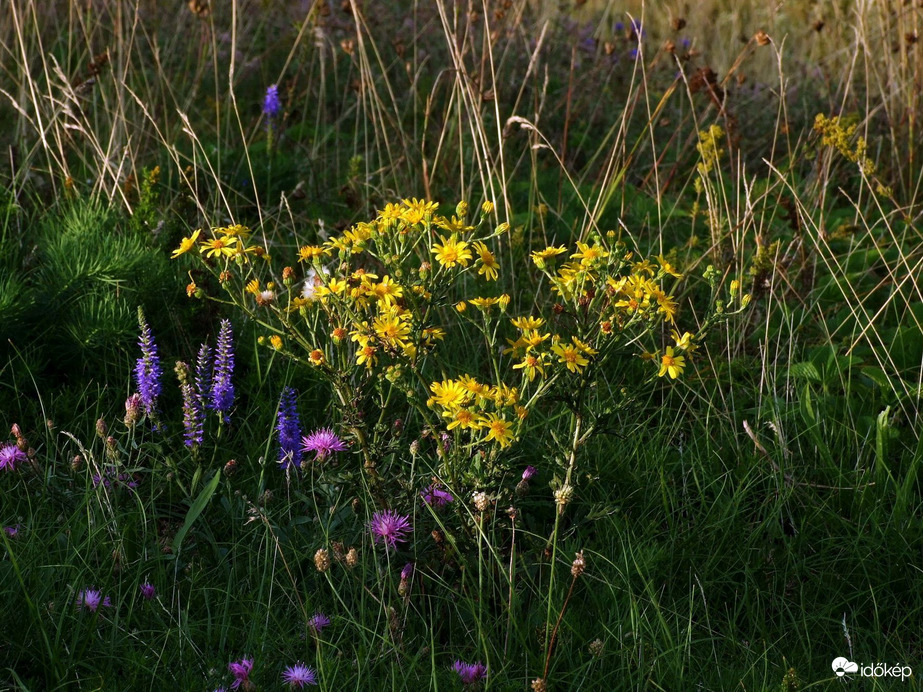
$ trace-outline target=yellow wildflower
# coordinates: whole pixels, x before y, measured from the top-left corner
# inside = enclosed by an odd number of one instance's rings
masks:
[[[479,275],[484,275],[487,280],[497,280],[498,276],[499,263],[494,255],[483,242],[477,240],[473,245],[479,256],[480,266],[478,272]]]
[[[309,262],[314,259],[320,257],[328,251],[328,249],[321,246],[306,245],[299,248],[299,260]]]
[[[544,369],[546,354],[541,353],[537,354],[527,353],[521,362],[513,366],[513,369],[522,369],[530,381],[534,381],[535,377],[539,374],[545,377]]]
[[[691,353],[698,347],[692,340],[694,335],[687,331],[681,337],[676,330],[671,330],[671,334],[676,343],[676,348]]]
[[[493,440],[499,443],[502,448],[508,447],[513,436],[512,427],[512,423],[501,416],[493,413],[481,418],[481,425],[487,429],[488,433],[486,438],[488,441]]]
[[[206,257],[215,257],[224,256],[229,257],[236,253],[235,247],[238,241],[237,237],[222,237],[204,241],[199,248],[207,250]]]
[[[365,364],[368,369],[371,369],[375,364],[377,360],[375,354],[377,350],[374,346],[369,345],[365,345],[357,351],[357,364],[361,365]]]
[[[281,350],[283,343],[282,338],[278,335],[273,335],[270,339],[270,343],[275,350]]]
[[[309,354],[309,360],[312,365],[319,366],[325,362],[325,357],[323,352],[319,349],[313,349]]]
[[[396,303],[396,299],[402,297],[403,293],[403,289],[400,285],[395,283],[388,275],[384,275],[380,282],[371,285],[371,290],[376,299],[386,307],[390,307]]]
[[[683,274],[678,271],[671,263],[662,257],[659,254],[656,258],[660,264],[661,270],[665,273],[673,276],[677,278],[682,278]]]
[[[487,311],[499,302],[499,297],[477,297],[479,298],[474,298],[469,301],[473,305],[483,311]]]
[[[449,239],[440,236],[443,245],[435,244],[432,251],[442,266],[450,268],[458,264],[464,267],[473,258],[466,242],[457,239],[457,235],[453,234]]]
[[[450,409],[464,405],[467,400],[469,395],[467,390],[458,381],[450,379],[442,382],[435,382],[431,383],[430,388],[434,396],[428,401],[435,403],[444,408]]]
[[[561,344],[559,343],[552,346],[552,350],[559,358],[559,363],[564,364],[569,371],[579,374],[589,363],[588,359],[584,357],[576,346],[571,344]]]
[[[476,415],[466,408],[460,407],[444,411],[442,416],[450,420],[447,426],[447,430],[452,430],[458,427],[464,429],[476,430],[480,427],[480,423]]]
[[[530,256],[533,261],[539,269],[544,269],[547,260],[557,256],[566,252],[567,250],[566,246],[557,247],[549,246],[540,251],[533,251]]]
[[[578,241],[577,246],[579,251],[571,255],[571,259],[579,259],[582,265],[586,267],[591,266],[600,260],[607,258],[609,254],[603,247],[598,244],[591,246],[589,244]]]
[[[171,258],[176,258],[185,253],[193,249],[201,233],[201,229],[194,231],[192,235],[188,237],[184,237],[181,241],[180,246],[172,253]]]
[[[375,319],[372,326],[377,336],[384,342],[392,346],[396,346],[403,347],[410,333],[410,327],[407,322],[392,314],[379,316]]]
[[[668,374],[671,379],[677,379],[682,372],[685,366],[685,360],[683,356],[678,355],[674,355],[674,351],[672,347],[667,347],[666,352],[661,358],[661,366],[657,376],[662,376]]]
[[[513,326],[523,331],[527,331],[539,328],[545,323],[544,318],[531,316],[524,317],[520,317],[511,319]]]

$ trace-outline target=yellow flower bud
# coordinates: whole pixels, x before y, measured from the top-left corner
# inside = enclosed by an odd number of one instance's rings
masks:
[[[465,301],[461,301],[455,305],[456,309],[459,313],[464,313],[467,308],[467,304]]]
[[[489,215],[494,210],[494,206],[493,202],[488,200],[483,203],[481,207],[482,214]]]
[[[468,210],[468,204],[464,201],[460,201],[456,207],[456,214],[459,219],[463,219],[466,217]]]

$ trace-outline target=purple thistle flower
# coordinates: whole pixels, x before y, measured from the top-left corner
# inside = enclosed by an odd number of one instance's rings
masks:
[[[203,343],[200,348],[197,356],[195,374],[195,384],[198,395],[204,400],[208,396],[211,386],[211,360],[212,352],[207,343]]]
[[[138,342],[143,356],[136,361],[135,376],[144,412],[150,419],[156,416],[156,400],[161,392],[161,383],[162,371],[156,345],[150,328],[140,307],[138,312],[141,335]]]
[[[103,597],[99,590],[85,588],[77,595],[77,606],[92,612],[96,612],[100,606],[107,607],[111,607],[111,602],[109,596]]]
[[[401,580],[409,580],[414,572],[414,565],[412,562],[408,562],[404,567],[401,572],[400,576]]]
[[[243,659],[236,662],[232,662],[228,664],[228,668],[236,680],[231,685],[231,689],[236,689],[245,683],[249,683],[249,676],[253,667],[253,659]]]
[[[427,487],[421,494],[424,501],[428,506],[439,508],[443,507],[447,504],[454,501],[454,498],[450,492],[441,488],[434,483]]]
[[[184,444],[191,449],[202,444],[204,437],[204,426],[205,412],[201,397],[190,384],[182,384],[181,388],[183,401]]]
[[[301,436],[300,423],[296,405],[296,391],[290,387],[285,387],[282,392],[278,409],[276,428],[280,447],[279,454],[279,462],[283,470],[292,465],[300,469],[302,457],[302,449],[299,444]]]
[[[315,635],[319,635],[322,631],[325,628],[329,625],[331,621],[325,614],[318,612],[313,615],[308,621],[308,627]]]
[[[28,459],[27,455],[14,444],[6,444],[0,447],[0,469],[8,471],[15,471],[18,464],[23,463]]]
[[[315,461],[323,462],[332,452],[346,451],[347,447],[345,443],[329,428],[323,428],[316,431],[309,436],[302,438],[302,451],[307,452],[313,451],[316,454]]]
[[[278,93],[278,85],[275,84],[268,87],[264,98],[263,107],[263,114],[267,116],[270,119],[274,119],[281,111],[281,104]]]
[[[465,686],[476,684],[485,678],[487,674],[487,669],[485,665],[480,662],[471,664],[465,663],[460,660],[456,660],[451,668],[460,676],[462,682]]]
[[[14,526],[10,526],[2,528],[4,532],[8,538],[13,539],[17,537],[20,529],[19,524]]]
[[[537,469],[534,466],[530,465],[525,468],[522,474],[522,480],[527,481],[531,480],[537,473]]]
[[[140,590],[143,597],[147,600],[152,600],[156,595],[156,591],[155,587],[151,584],[149,582],[145,581],[146,582],[140,585]]]
[[[377,542],[379,538],[385,545],[386,549],[395,548],[398,542],[406,542],[405,532],[412,531],[408,516],[403,516],[392,510],[374,513],[368,527],[373,535],[373,541]]]
[[[294,665],[287,667],[282,674],[282,680],[291,687],[301,689],[308,685],[317,685],[316,675],[315,671],[299,662]]]
[[[229,412],[234,402],[235,394],[232,378],[234,368],[233,335],[231,322],[226,319],[221,322],[215,354],[213,377],[211,384],[211,408],[221,414],[223,422],[227,424],[230,420]]]

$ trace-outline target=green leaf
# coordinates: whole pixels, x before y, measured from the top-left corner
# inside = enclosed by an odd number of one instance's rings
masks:
[[[185,536],[208,503],[216,491],[221,478],[221,469],[218,469],[215,473],[210,482],[204,487],[195,500],[188,511],[183,525],[177,533],[173,541],[173,548],[174,554],[179,554],[182,542]]]
[[[789,376],[795,379],[805,379],[820,382],[822,378],[815,364],[809,361],[796,363],[789,366],[788,371]]]

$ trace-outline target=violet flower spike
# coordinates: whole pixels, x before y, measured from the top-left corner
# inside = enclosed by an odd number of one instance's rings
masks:
[[[226,319],[221,322],[215,354],[213,377],[211,384],[211,408],[221,414],[222,420],[226,424],[230,422],[229,412],[234,402],[235,392],[232,377],[234,368],[233,335],[231,322]]]
[[[302,458],[301,435],[300,423],[296,405],[296,391],[290,387],[285,387],[282,392],[278,408],[276,429],[278,434],[279,448],[279,461],[281,469],[285,469],[292,465],[300,469]]]
[[[161,392],[161,384],[162,370],[156,344],[151,330],[144,316],[143,311],[139,308],[138,312],[141,335],[138,342],[143,356],[136,361],[135,375],[142,406],[146,415],[150,418],[156,418],[156,401]]]
[[[207,343],[203,343],[200,347],[196,360],[195,379],[195,384],[197,392],[203,401],[207,398],[210,392],[212,378],[211,365],[212,350]]]
[[[181,387],[183,400],[184,426],[184,444],[189,448],[195,448],[202,444],[204,437],[204,425],[205,413],[203,403],[201,398],[192,385],[184,383]]]
[[[265,115],[271,120],[277,117],[281,111],[281,104],[278,93],[278,85],[275,84],[268,87],[264,98],[263,107],[263,114]]]
[[[373,536],[373,541],[378,542],[379,538],[387,550],[395,548],[398,542],[406,542],[406,533],[412,531],[412,527],[407,516],[403,516],[392,510],[386,510],[381,512],[375,512],[369,524],[369,528]]]

